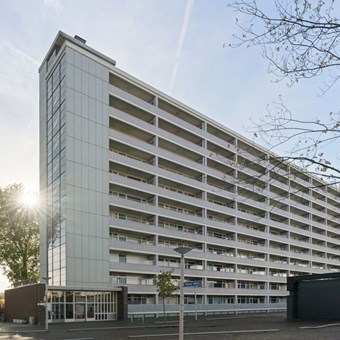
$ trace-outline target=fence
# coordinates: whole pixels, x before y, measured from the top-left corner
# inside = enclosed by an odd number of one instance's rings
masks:
[[[205,315],[203,316],[212,315],[234,314],[253,313],[285,312],[287,309],[286,303],[278,303],[274,304],[249,304],[245,305],[237,304],[191,304],[185,305],[184,311],[185,315]],[[138,318],[155,317],[163,316],[163,304],[154,305],[156,304],[141,304],[139,305],[128,305],[128,315],[131,320]],[[167,316],[179,316],[179,305],[171,304],[165,304],[165,312]]]

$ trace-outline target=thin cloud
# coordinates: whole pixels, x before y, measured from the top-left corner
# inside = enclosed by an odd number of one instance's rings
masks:
[[[173,87],[177,74],[179,62],[182,52],[183,45],[187,31],[188,26],[190,21],[192,10],[194,4],[194,0],[188,0],[186,6],[183,20],[179,39],[175,56],[175,61],[171,77],[169,88],[169,91],[171,94]]]
[[[49,7],[50,7],[54,10],[59,14],[62,10],[62,6],[60,0],[44,0],[44,4]]]

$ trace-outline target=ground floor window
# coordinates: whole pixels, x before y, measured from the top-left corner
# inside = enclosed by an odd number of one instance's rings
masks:
[[[271,304],[272,303],[283,303],[287,300],[286,299],[285,297],[280,297],[270,296],[269,300]]]
[[[238,303],[241,304],[261,304],[265,303],[265,297],[261,297],[245,296],[239,296],[238,299]]]
[[[234,297],[232,296],[207,296],[208,305],[209,304],[233,304],[234,302]]]
[[[48,300],[49,304],[49,315],[50,321],[74,321],[109,320],[113,320],[117,319],[117,292],[95,292],[73,291],[50,291]]]
[[[128,297],[128,304],[153,304],[155,300],[154,301],[154,296],[143,295],[135,294],[129,294]]]

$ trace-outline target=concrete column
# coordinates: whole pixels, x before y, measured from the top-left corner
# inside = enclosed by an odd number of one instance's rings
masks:
[[[120,320],[128,320],[128,288],[124,286],[123,285],[120,292],[117,292],[117,319]]]
[[[155,95],[151,103],[151,104],[157,107],[158,107],[158,97],[156,96]]]

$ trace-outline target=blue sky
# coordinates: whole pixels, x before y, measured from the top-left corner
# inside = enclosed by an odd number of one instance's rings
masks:
[[[339,102],[338,98],[339,85],[335,86],[323,97],[317,96],[323,79],[304,81],[289,89],[284,83],[272,83],[273,77],[267,73],[267,63],[261,56],[260,50],[256,48],[223,48],[223,44],[229,45],[236,30],[235,21],[236,14],[227,8],[226,0],[83,0],[2,0],[0,15],[0,151],[1,168],[0,186],[18,182],[24,183],[28,189],[38,190],[38,68],[59,29],[72,36],[76,34],[87,40],[87,44],[117,61],[116,66],[241,134],[250,137],[244,129],[250,125],[250,116],[254,119],[265,115],[266,105],[282,94],[286,103],[298,117],[316,117],[337,109]],[[0,291],[8,284],[0,277]]]

